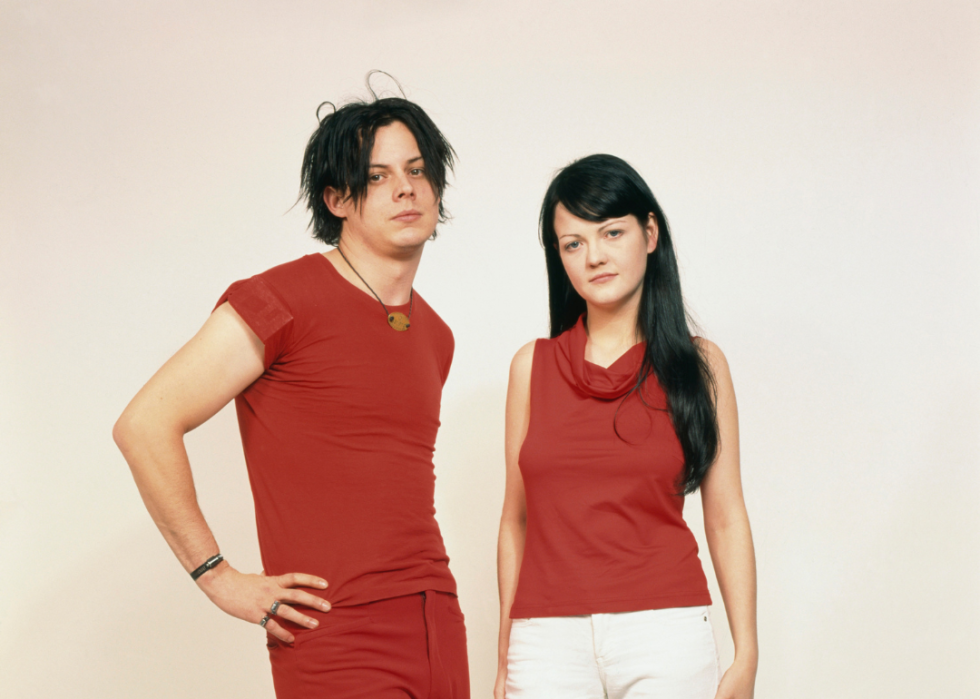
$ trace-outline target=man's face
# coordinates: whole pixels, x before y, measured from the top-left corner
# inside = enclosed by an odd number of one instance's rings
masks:
[[[414,136],[404,124],[397,121],[376,130],[368,173],[368,187],[364,198],[357,203],[328,187],[324,194],[325,202],[334,214],[345,219],[341,238],[353,244],[355,238],[378,254],[393,257],[402,257],[414,254],[431,236],[438,221],[439,200],[426,176],[425,165]]]

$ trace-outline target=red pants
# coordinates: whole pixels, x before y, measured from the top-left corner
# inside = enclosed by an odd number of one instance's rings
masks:
[[[350,607],[336,607],[322,617],[318,629],[297,632],[295,642],[290,646],[269,635],[268,644],[277,699],[352,699],[356,697],[385,699],[469,699],[469,679],[464,620],[455,595],[429,591]]]

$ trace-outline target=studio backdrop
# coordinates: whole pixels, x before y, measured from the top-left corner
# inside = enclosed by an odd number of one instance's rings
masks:
[[[624,157],[649,181],[671,224],[691,315],[728,356],[739,401],[744,488],[758,555],[760,662],[757,697],[805,699],[895,697],[968,699],[980,695],[980,407],[978,401],[980,226],[980,9],[974,2],[930,1],[455,2],[417,0],[250,2],[0,1],[0,686],[4,697],[269,698],[273,693],[263,633],[213,607],[177,563],[148,516],[110,431],[121,410],[152,373],[198,329],[228,284],[322,247],[309,236],[307,212],[297,202],[301,156],[320,102],[369,97],[363,76],[375,67],[391,73],[444,131],[460,158],[444,200],[452,216],[426,248],[415,287],[454,329],[457,351],[443,399],[436,455],[436,507],[467,621],[474,697],[490,697],[496,665],[495,541],[503,491],[503,414],[509,361],[519,346],[548,332],[544,256],[537,239],[537,211],[552,173],[575,158],[599,151]],[[251,498],[233,409],[227,408],[187,437],[201,505],[225,555],[241,570],[260,571]],[[733,657],[725,616],[703,539],[698,496],[685,509],[710,581],[723,666]]]

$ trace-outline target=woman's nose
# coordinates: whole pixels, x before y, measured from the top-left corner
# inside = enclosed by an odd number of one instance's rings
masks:
[[[588,247],[588,262],[590,266],[598,266],[606,261],[606,256],[601,246],[594,244]]]

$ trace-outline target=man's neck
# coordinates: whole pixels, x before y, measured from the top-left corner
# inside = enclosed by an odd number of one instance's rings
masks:
[[[409,303],[413,283],[421,258],[422,246],[403,256],[390,256],[381,254],[364,244],[357,237],[341,237],[339,249],[334,249],[324,254],[342,276],[352,284],[368,294],[372,291],[388,306],[395,306]]]

